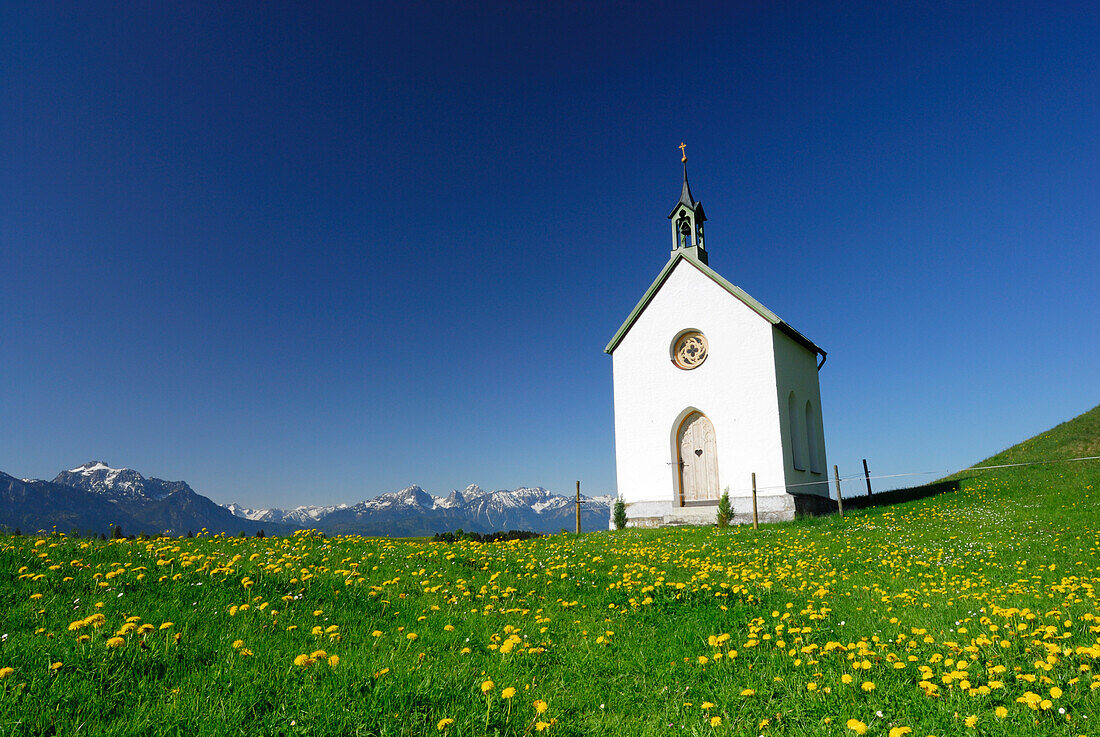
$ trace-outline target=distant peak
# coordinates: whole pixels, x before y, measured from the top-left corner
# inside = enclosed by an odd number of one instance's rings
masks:
[[[109,472],[113,471],[124,470],[126,469],[115,469],[111,467],[104,461],[90,461],[80,466],[70,470],[69,473],[82,473],[86,474],[101,470],[104,470]]]

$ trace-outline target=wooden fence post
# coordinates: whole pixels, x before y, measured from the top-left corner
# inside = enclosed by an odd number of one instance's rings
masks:
[[[863,465],[865,473],[866,484],[868,497],[872,495],[872,490],[868,467],[866,459],[863,459]]]
[[[580,483],[577,479],[576,484],[576,534],[581,535],[581,514]]]
[[[756,480],[756,475],[754,471],[752,474],[752,494],[753,516],[753,524],[754,530],[758,529],[757,495]]]
[[[837,497],[837,501],[838,511],[841,518],[844,517],[841,487],[837,465],[834,465],[834,474]]]

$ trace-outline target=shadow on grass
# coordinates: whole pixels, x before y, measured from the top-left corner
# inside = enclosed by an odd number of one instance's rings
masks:
[[[956,478],[918,486],[892,490],[890,491],[844,498],[843,503],[845,510],[865,509],[874,507],[887,506],[957,491],[965,478]],[[797,517],[809,517],[833,514],[837,512],[836,500],[814,495],[794,494]]]

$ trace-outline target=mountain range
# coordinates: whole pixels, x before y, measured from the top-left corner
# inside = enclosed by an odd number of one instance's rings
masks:
[[[141,533],[179,535],[204,529],[212,533],[285,535],[299,529],[315,529],[326,533],[404,536],[422,536],[459,529],[481,533],[517,529],[546,533],[575,528],[574,498],[552,494],[541,487],[486,491],[475,485],[435,498],[416,485],[350,505],[302,506],[290,510],[244,508],[237,504],[221,505],[195,492],[186,482],[144,477],[134,469],[114,468],[101,461],[94,461],[60,473],[51,481],[18,479],[0,471],[0,527],[28,532],[55,529],[66,534],[75,530],[85,534],[110,533],[117,525],[125,535]],[[607,529],[613,497],[582,497],[582,530]]]

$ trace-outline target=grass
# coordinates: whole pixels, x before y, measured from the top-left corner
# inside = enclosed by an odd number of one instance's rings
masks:
[[[0,735],[87,734],[439,735],[610,734],[895,735],[1100,735],[1100,496],[1100,462],[1079,462],[978,472],[962,480],[958,491],[891,507],[851,511],[848,516],[751,528],[631,530],[488,544],[312,536],[269,539],[212,537],[101,542],[60,537],[0,537],[0,669],[0,727]],[[1100,408],[989,460],[989,464],[1079,454],[1100,438]]]

